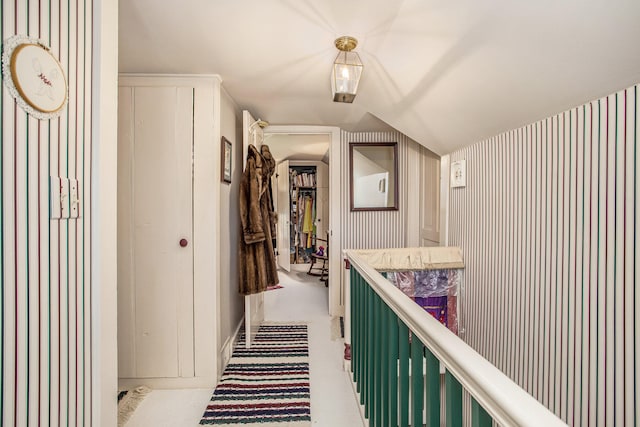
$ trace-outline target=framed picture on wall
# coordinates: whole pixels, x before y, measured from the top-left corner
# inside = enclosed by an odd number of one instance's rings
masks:
[[[351,211],[371,211],[398,210],[398,179],[397,142],[370,143],[349,142],[350,189]]]
[[[231,183],[232,165],[232,143],[223,136],[222,139],[222,180],[227,183]]]

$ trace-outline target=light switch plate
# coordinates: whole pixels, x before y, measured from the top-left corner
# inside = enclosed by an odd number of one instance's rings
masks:
[[[70,218],[70,209],[69,186],[69,178],[60,178],[60,200],[61,218],[66,219]]]
[[[466,160],[459,160],[451,163],[451,188],[462,187],[466,187]]]
[[[69,182],[70,211],[70,218],[78,218],[80,210],[79,187],[79,181],[76,179],[70,179]]]
[[[60,199],[61,191],[60,193],[61,185],[60,178],[56,177],[50,177],[50,219],[61,219],[61,208]]]

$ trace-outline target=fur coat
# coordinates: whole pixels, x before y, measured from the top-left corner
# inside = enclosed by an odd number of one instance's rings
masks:
[[[240,187],[240,208],[242,235],[240,240],[239,277],[239,294],[248,295],[263,292],[267,287],[278,284],[277,268],[272,239],[272,229],[275,229],[275,215],[269,189],[270,181],[275,169],[275,162],[266,146],[262,150],[266,157],[261,154],[255,146],[249,145],[246,165]]]

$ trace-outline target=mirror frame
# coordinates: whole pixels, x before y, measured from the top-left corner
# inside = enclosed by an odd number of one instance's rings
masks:
[[[377,142],[373,143],[357,142],[349,142],[349,175],[350,207],[350,211],[354,212],[361,211],[395,211],[399,210],[398,203],[398,142]],[[394,182],[394,196],[392,206],[384,207],[354,207],[354,190],[353,167],[353,151],[355,147],[393,147],[393,171],[392,171]]]

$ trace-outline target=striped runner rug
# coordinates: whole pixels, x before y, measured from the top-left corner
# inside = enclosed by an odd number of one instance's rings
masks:
[[[265,427],[287,426],[300,427],[311,425],[308,344],[307,325],[262,324],[250,349],[246,349],[244,343],[244,334],[242,334],[229,362],[200,422],[201,425],[248,426],[255,425]]]

